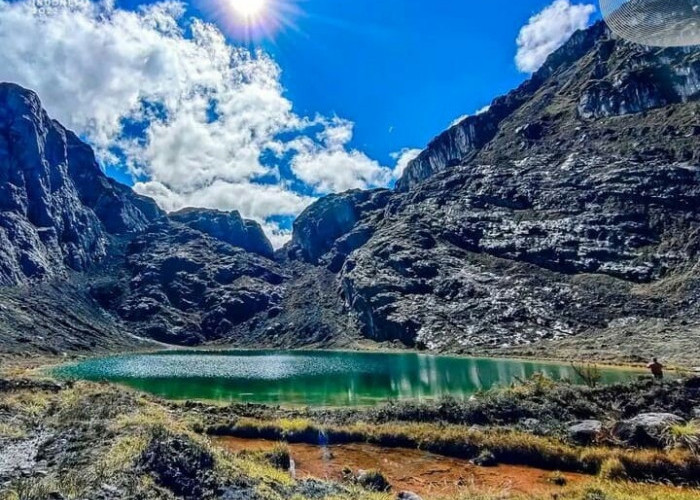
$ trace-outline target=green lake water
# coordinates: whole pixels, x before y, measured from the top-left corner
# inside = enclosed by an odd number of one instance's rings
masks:
[[[537,372],[542,372],[555,379],[569,379],[576,382],[576,376],[569,365],[498,359],[483,359],[435,356],[412,353],[384,353],[305,351],[228,351],[224,352],[170,351],[151,354],[136,354],[92,359],[54,369],[57,376],[95,381],[105,380],[122,384],[166,398],[178,400],[193,399],[292,405],[330,406],[370,405],[395,400],[426,400],[449,396],[467,398],[478,390],[511,383],[518,378],[526,378]],[[636,378],[639,372],[603,368],[602,383],[611,383]]]

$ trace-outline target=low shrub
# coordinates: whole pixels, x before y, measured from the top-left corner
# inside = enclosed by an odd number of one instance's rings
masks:
[[[667,448],[671,449],[678,448],[687,450],[695,455],[700,455],[700,423],[696,420],[687,423],[671,425],[664,430],[662,436]]]
[[[664,451],[660,450],[625,450],[617,448],[572,446],[549,437],[537,436],[524,432],[506,429],[477,430],[460,426],[436,424],[394,424],[372,425],[360,423],[351,426],[322,428],[312,422],[305,421],[303,428],[296,427],[290,431],[277,426],[275,421],[266,422],[247,419],[229,428],[229,434],[240,437],[288,440],[310,444],[319,444],[319,435],[325,436],[325,444],[344,444],[352,442],[366,442],[380,446],[423,450],[450,457],[473,460],[488,449],[498,463],[529,466],[543,469],[594,474],[612,478],[620,476],[639,481],[669,481],[675,484],[700,484],[700,459],[685,450]]]
[[[627,478],[627,473],[625,467],[621,461],[617,458],[608,458],[603,461],[600,467],[599,475],[602,479],[609,480],[622,480]]]
[[[557,486],[565,486],[568,482],[566,478],[562,473],[558,471],[553,471],[547,478],[548,482]]]
[[[367,471],[359,471],[356,477],[356,482],[365,489],[376,492],[386,492],[390,490],[391,486],[385,476],[378,470],[369,470]]]
[[[266,459],[275,467],[282,470],[289,470],[291,467],[291,453],[288,445],[284,443],[277,443],[273,449],[265,454]]]

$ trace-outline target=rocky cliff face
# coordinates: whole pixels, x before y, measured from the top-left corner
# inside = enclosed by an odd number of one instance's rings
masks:
[[[602,23],[577,33],[528,81],[509,94],[496,99],[487,112],[470,117],[438,136],[408,167],[395,192],[387,195],[370,212],[355,209],[357,194],[340,195],[311,207],[296,223],[294,244],[303,248],[310,239],[297,237],[320,227],[337,227],[335,206],[343,213],[360,213],[356,221],[301,253],[311,261],[337,272],[340,295],[365,337],[431,349],[473,352],[487,348],[513,349],[571,338],[611,338],[621,331],[647,338],[663,323],[666,333],[648,344],[661,353],[672,338],[700,338],[696,263],[700,246],[700,97],[700,50],[651,50],[614,39]],[[346,237],[361,232],[361,244],[339,252]],[[594,347],[598,354],[606,350],[604,340]]]
[[[247,251],[261,255],[265,257],[272,258],[274,254],[274,249],[264,233],[261,226],[257,222],[243,219],[238,212],[223,212],[215,210],[188,208],[168,215],[172,221],[181,223],[191,228],[204,233],[216,239]]]
[[[506,95],[495,99],[486,112],[465,119],[436,137],[418,157],[408,165],[403,176],[396,185],[399,190],[405,191],[438,172],[477,159],[489,161],[522,158],[531,153],[551,154],[565,156],[572,152],[602,152],[630,156],[651,152],[657,154],[662,150],[671,159],[686,161],[697,158],[696,144],[698,133],[691,108],[683,104],[697,101],[700,93],[700,54],[697,49],[649,49],[613,38],[604,23],[600,22],[587,30],[578,32],[560,49],[551,55],[541,69],[518,88]],[[638,113],[654,111],[641,120]]]
[[[285,279],[282,270],[272,261],[182,224],[165,220],[152,225],[129,240],[122,254],[116,258],[117,272],[105,273],[90,286],[91,294],[106,310],[114,312],[135,332],[142,336],[172,344],[193,345],[234,337],[235,329],[260,313],[274,309],[280,303],[280,295],[277,289]]]
[[[92,150],[47,115],[34,93],[10,84],[0,84],[0,286],[26,283],[31,279],[47,279],[66,276],[66,270],[85,271],[105,256],[109,235],[141,230],[152,220],[162,215],[154,203],[137,195],[104,176],[96,162]]]

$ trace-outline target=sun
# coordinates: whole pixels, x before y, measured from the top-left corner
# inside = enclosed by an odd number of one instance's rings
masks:
[[[251,19],[260,16],[266,7],[267,0],[230,0],[233,8],[240,16],[246,19]]]
[[[201,5],[216,22],[226,34],[237,41],[256,44],[264,40],[274,40],[277,34],[285,30],[300,31],[295,21],[303,14],[298,4],[305,0],[190,0]]]

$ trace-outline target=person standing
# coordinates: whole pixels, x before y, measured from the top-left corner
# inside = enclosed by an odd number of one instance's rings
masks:
[[[651,372],[655,379],[660,380],[664,378],[663,370],[664,366],[659,362],[657,358],[653,358],[651,363],[648,364],[647,367]]]

